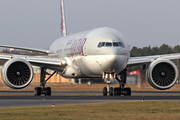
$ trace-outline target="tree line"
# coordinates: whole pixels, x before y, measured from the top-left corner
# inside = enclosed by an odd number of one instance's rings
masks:
[[[174,47],[172,47],[166,44],[164,44],[159,47],[155,46],[157,47],[152,47],[151,49],[151,46],[140,48],[134,46],[131,50],[130,55],[132,57],[146,56],[155,55],[169,54],[176,53],[180,53],[180,45],[178,45]]]

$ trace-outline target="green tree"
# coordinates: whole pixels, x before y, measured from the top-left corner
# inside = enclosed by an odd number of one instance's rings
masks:
[[[156,45],[156,47],[153,47],[152,50],[152,55],[158,55],[159,53],[159,49]]]
[[[168,54],[172,53],[172,51],[171,47],[165,44],[164,44],[160,46],[159,50],[159,54]]]
[[[131,53],[131,57],[137,57],[138,55],[139,48],[138,48],[134,46],[131,50],[130,55]]]
[[[173,48],[174,49],[173,52],[176,53],[180,53],[180,45],[178,45]]]
[[[147,56],[152,55],[151,51],[151,47],[149,46],[147,47],[143,47],[143,49],[141,51],[141,56]]]

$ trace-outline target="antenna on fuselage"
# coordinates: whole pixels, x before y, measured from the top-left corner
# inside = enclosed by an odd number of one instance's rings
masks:
[[[67,35],[66,30],[65,18],[64,5],[64,0],[60,0],[60,5],[61,19],[61,24],[60,22],[61,28],[61,36],[63,37]]]

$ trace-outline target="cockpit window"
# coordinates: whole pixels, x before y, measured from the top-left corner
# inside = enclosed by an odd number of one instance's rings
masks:
[[[101,41],[98,45],[98,47],[101,47]]]
[[[113,45],[115,47],[119,47],[119,43],[118,42],[114,42]]]
[[[125,47],[124,44],[125,43],[119,42],[119,45],[124,48]]]
[[[123,42],[112,42],[114,43],[108,42],[100,42],[98,45],[99,48],[104,46],[107,47],[112,47],[110,46],[117,47],[121,47],[125,48],[125,46]]]
[[[105,46],[109,47],[112,46],[112,43],[108,42],[106,42]]]
[[[102,42],[101,46],[102,48],[105,44],[105,42]]]
[[[100,42],[98,45],[99,48],[104,46],[105,44],[105,42]]]

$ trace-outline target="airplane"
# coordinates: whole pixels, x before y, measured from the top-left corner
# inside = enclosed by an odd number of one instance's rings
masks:
[[[56,73],[66,78],[99,78],[106,79],[107,87],[103,87],[103,95],[106,96],[109,94],[111,96],[115,96],[119,95],[130,96],[131,94],[131,88],[127,88],[125,87],[127,75],[127,69],[134,66],[141,65],[142,69],[146,70],[148,81],[151,86],[157,89],[161,90],[165,90],[171,88],[176,82],[178,75],[178,70],[175,64],[170,60],[180,59],[180,54],[173,54],[161,55],[138,57],[130,57],[130,46],[123,34],[116,30],[112,28],[106,27],[102,27],[69,35],[67,35],[66,30],[65,16],[64,5],[64,1],[60,0],[61,12],[61,37],[53,42],[49,49],[50,50],[45,50],[22,47],[5,45],[0,45],[0,47],[11,48],[32,51],[49,54],[46,56],[30,56],[16,55],[0,54],[0,60],[8,60],[3,66],[1,73],[4,83],[9,87],[15,89],[21,89],[27,87],[31,82],[33,78],[33,70],[32,66],[37,66],[41,68],[40,79],[40,87],[35,87],[34,94],[39,97],[42,94],[51,96],[51,87],[45,87],[47,81]],[[119,87],[115,88],[110,87],[111,81],[112,79],[116,79],[119,83]],[[50,69],[54,71],[52,74],[48,73],[46,69]],[[48,79],[45,75],[49,75]]]

